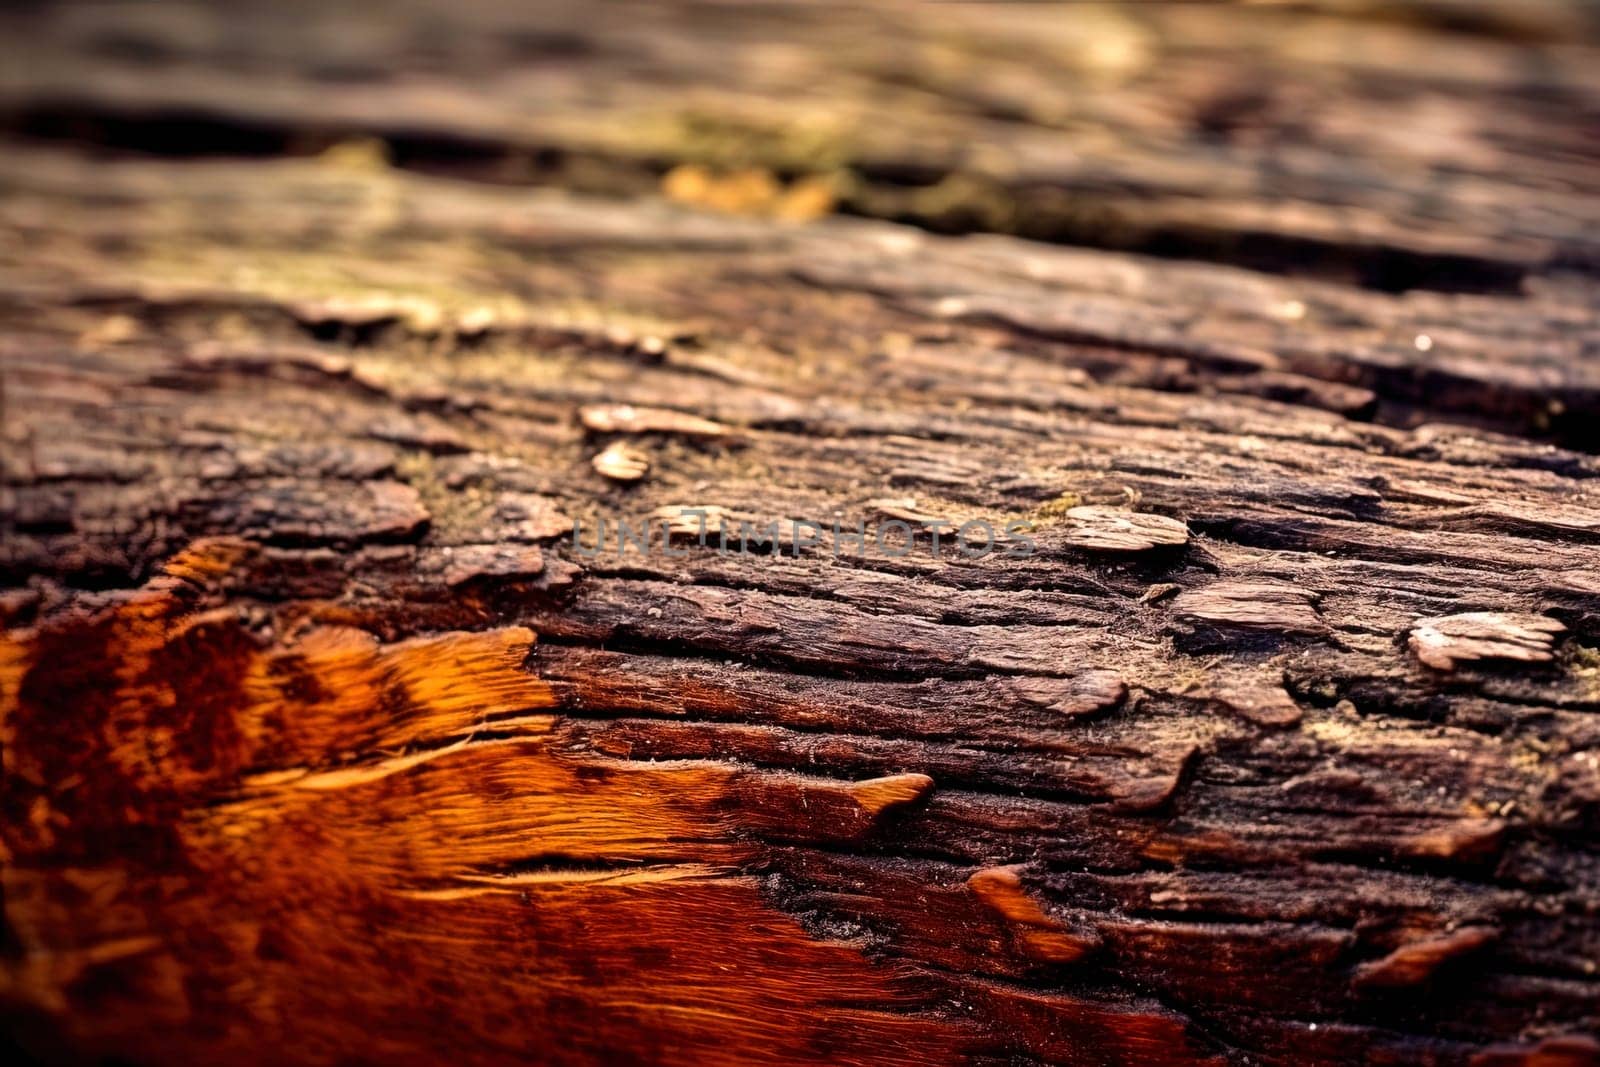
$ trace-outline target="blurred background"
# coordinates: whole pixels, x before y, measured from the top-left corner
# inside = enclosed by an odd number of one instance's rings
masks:
[[[556,186],[607,196],[661,195],[700,207],[805,222],[836,213],[888,218],[941,232],[993,232],[1353,281],[1379,289],[1515,290],[1530,273],[1593,272],[1600,233],[1600,6],[1590,0],[1311,0],[1299,2],[951,3],[715,2],[400,0],[394,3],[162,2],[10,5],[0,19],[0,131],[6,138],[73,142],[107,151],[179,156],[323,155],[346,165],[400,167],[487,182]]]

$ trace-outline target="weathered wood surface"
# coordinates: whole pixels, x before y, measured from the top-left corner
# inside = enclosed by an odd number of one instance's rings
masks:
[[[1233,4],[760,3],[549,2],[519,6],[489,0],[330,4],[291,2],[49,6],[0,16],[0,124],[46,136],[86,137],[163,152],[305,153],[353,135],[380,135],[401,165],[496,180],[616,193],[647,191],[675,164],[758,169],[799,187],[787,201],[759,177],[712,194],[806,214],[822,199],[856,213],[919,222],[943,231],[989,231],[1357,278],[1372,285],[1505,291],[1544,266],[1600,268],[1600,63],[1600,13],[1586,0],[1371,3],[1324,0],[1243,11]]]
[[[1593,242],[1593,72],[1565,5],[1486,9],[1445,55],[1436,28],[1313,16],[1361,39],[1405,42],[1395,63],[1309,44],[1356,86],[1364,63],[1470,121],[1458,142],[1418,145],[1415,176],[1381,142],[1364,157],[1378,244],[1439,285],[1409,292],[984,236],[942,237],[866,219],[793,223],[419,176],[347,149],[306,160],[151,161],[13,144],[0,160],[0,350],[5,410],[0,703],[4,1025],[37,1055],[146,1062],[1253,1063],[1585,1064],[1600,1059],[1600,499],[1590,423],[1600,412],[1600,308],[1584,242]],[[75,77],[80,134],[99,141],[137,91],[203,100],[225,126],[258,108],[287,136],[313,113],[326,131],[392,136],[406,87],[314,78],[310,46],[366,37],[288,36],[279,98],[244,64],[173,59],[119,81],[139,56],[110,10],[92,64],[71,32],[32,38]],[[777,521],[1029,521],[1037,552],[972,559],[924,539],[900,558],[786,541],[728,554],[679,533],[666,551],[585,554],[600,517],[682,519],[704,510],[714,531]],[[1255,40],[1249,20],[1225,40],[1213,11],[1110,12],[1206,71]],[[443,129],[516,112],[472,7],[427,37],[506,109],[443,108]],[[579,68],[653,38],[645,12],[629,9],[588,49],[557,39]],[[1436,208],[1449,227],[1415,229],[1407,196],[1462,161],[1477,162]],[[1107,108],[1184,90],[1178,59],[1097,99]],[[730,65],[774,77],[850,67],[842,49]],[[786,6],[692,24],[755,34],[763,21],[844,18],[838,10]],[[42,114],[50,61],[7,73],[8,108]],[[495,143],[610,135],[600,107]],[[1488,293],[1460,294],[1461,256],[1510,266]],[[556,63],[541,74],[555,103],[596,82]],[[939,13],[983,33],[1021,14]],[[907,159],[925,130],[868,139]],[[1498,130],[1517,130],[1518,152],[1478,153]],[[1338,142],[1314,137],[1309,156],[1333,167]],[[157,37],[194,23],[143,13]]]

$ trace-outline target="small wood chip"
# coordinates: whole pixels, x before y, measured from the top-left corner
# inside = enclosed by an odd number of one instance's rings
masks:
[[[638,407],[626,404],[603,404],[586,406],[580,410],[580,418],[586,429],[601,433],[641,434],[653,432],[703,438],[718,438],[727,436],[731,431],[729,427],[717,422],[669,409],[648,407]]]
[[[1045,911],[1026,891],[1017,866],[983,868],[972,874],[965,883],[975,897],[1008,927],[1017,948],[1025,955],[1038,960],[1058,964],[1073,963],[1093,953],[1100,947],[1101,939],[1095,934],[1074,931]]]
[[[1503,847],[1507,824],[1501,819],[1477,818],[1464,818],[1435,829],[1428,830],[1402,838],[1398,844],[1399,854],[1415,857],[1461,861],[1482,860],[1497,854]]]
[[[1169,517],[1109,507],[1086,505],[1069,509],[1065,515],[1069,527],[1065,539],[1066,544],[1091,551],[1114,552],[1139,552],[1162,546],[1176,546],[1186,544],[1190,536],[1185,524]]]
[[[867,501],[865,506],[890,519],[906,521],[917,527],[926,523],[949,523],[945,516],[937,515],[919,507],[915,498],[911,497],[902,498],[880,498]]]
[[[1127,685],[1116,671],[1104,669],[1091,669],[1067,678],[1055,678],[1020,676],[1009,681],[1010,691],[1029,704],[1068,716],[1079,716],[1118,706],[1127,696]]]
[[[934,782],[929,775],[918,773],[901,773],[868,780],[853,782],[844,787],[849,796],[871,817],[875,818],[891,808],[907,805],[923,797],[933,788]]]
[[[703,530],[708,536],[714,536],[720,531],[730,536],[734,534],[740,518],[753,523],[753,517],[745,513],[733,512],[719,505],[705,504],[701,505],[667,505],[652,510],[649,515],[652,520],[666,523],[669,535],[680,539],[697,538]]]
[[[628,445],[621,441],[617,441],[592,458],[592,466],[601,475],[611,480],[626,483],[637,482],[645,477],[651,466],[649,458],[645,453]]]
[[[1491,659],[1526,662],[1549,662],[1553,657],[1554,639],[1567,628],[1560,622],[1544,616],[1527,613],[1473,612],[1417,620],[1409,638],[1409,646],[1423,664],[1441,670],[1454,670],[1460,663]]]
[[[1180,594],[1173,602],[1173,610],[1179,617],[1216,625],[1271,630],[1287,633],[1318,634],[1327,631],[1314,607],[1316,595],[1311,591],[1279,583],[1226,580]]]
[[[439,576],[448,586],[457,587],[475,579],[509,579],[535,577],[543,571],[545,559],[536,545],[508,544],[469,544],[463,545],[425,548],[419,552],[416,565],[419,573],[429,576]]]
[[[1174,583],[1158,583],[1150,586],[1146,589],[1139,599],[1139,604],[1150,604],[1166,598],[1180,591],[1182,587]]]

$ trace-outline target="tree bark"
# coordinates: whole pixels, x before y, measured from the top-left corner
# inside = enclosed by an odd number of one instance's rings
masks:
[[[1420,3],[1400,26],[1329,2],[1274,28],[1207,9],[1095,10],[1140,58],[1110,75],[1087,120],[1004,114],[1053,70],[1044,42],[1001,65],[1016,81],[966,81],[962,39],[943,83],[881,98],[849,79],[868,51],[824,46],[835,8],[672,9],[587,23],[552,7],[516,36],[470,3],[437,15],[440,65],[467,74],[431,108],[418,86],[328,75],[336,59],[358,68],[399,45],[262,15],[255,66],[154,16],[23,12],[37,56],[3,90],[10,131],[80,143],[10,146],[0,162],[0,347],[6,436],[0,558],[1,1021],[12,1039],[40,1059],[150,1063],[1189,1063],[1569,1065],[1600,1062],[1600,513],[1591,422],[1600,412],[1600,309],[1593,272],[1595,51],[1566,40],[1581,7],[1488,5],[1454,38],[1430,23],[1453,5]],[[726,149],[769,180],[733,179],[684,134],[625,138],[649,94],[732,121],[735,91],[774,106],[803,80],[850,97],[810,107],[907,121],[881,138],[824,137],[854,181],[826,193],[853,213],[1163,253],[1166,259],[989,234],[939,235],[873,218],[794,222],[823,168],[783,163],[792,141]],[[180,97],[271,159],[105,158],[82,143],[164,153]],[[1459,118],[1457,142],[1378,142],[1341,163],[1338,116],[1369,132],[1395,97]],[[1287,63],[1342,88],[1309,98],[1305,151],[1250,156],[1248,130],[1279,129]],[[1175,125],[1147,108],[1164,91],[1258,84],[1254,116]],[[988,15],[942,8],[913,21],[891,6],[847,17],[932,44]],[[726,41],[792,43],[673,95],[662,89]],[[999,130],[1005,159],[1054,156],[1008,177],[940,153]],[[1278,33],[1288,25],[1395,45],[1352,58]],[[1091,207],[1054,230],[1033,196],[1078,189]],[[953,216],[899,209],[916,163]],[[1005,10],[987,33],[1037,37],[1052,13]],[[527,50],[567,57],[525,86],[510,73]],[[666,175],[669,195],[755,214],[707,213],[637,194]],[[442,144],[494,146],[444,178]],[[507,158],[558,190],[503,186]],[[616,547],[616,522],[651,526],[648,547]],[[878,57],[873,86],[934,76],[907,70]],[[1000,188],[1010,222],[990,226],[979,205]],[[694,46],[638,65],[643,40]],[[1377,177],[1329,191],[1342,164]],[[550,101],[536,120],[515,117],[526,93]]]

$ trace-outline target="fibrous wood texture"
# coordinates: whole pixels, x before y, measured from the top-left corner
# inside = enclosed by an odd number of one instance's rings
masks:
[[[0,674],[0,1017],[10,1038],[41,1059],[148,1063],[1587,1064],[1600,1060],[1600,460],[1600,310],[1595,272],[1600,78],[1586,5],[1439,3],[1390,8],[1330,1],[1277,11],[1159,5],[411,7],[378,11],[161,7],[11,12],[0,96],[0,349],[5,419]],[[979,559],[923,533],[899,555],[834,534],[930,519],[1028,528]],[[599,522],[655,523],[649,550],[594,545]]]

